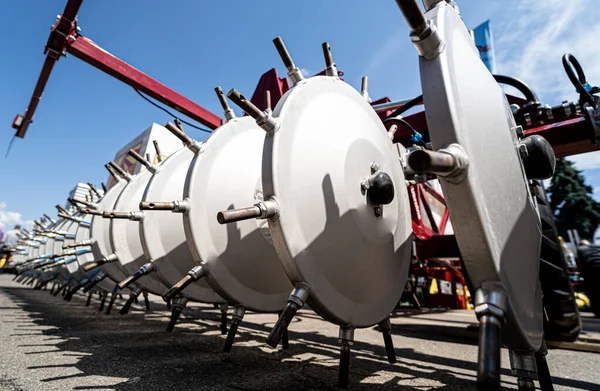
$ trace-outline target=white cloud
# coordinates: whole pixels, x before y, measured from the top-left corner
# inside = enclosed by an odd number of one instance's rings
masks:
[[[300,71],[303,76],[307,78],[312,76],[313,74],[306,68],[300,68]]]
[[[496,51],[499,73],[519,78],[529,84],[538,94],[543,102],[555,105],[566,99],[571,100],[576,99],[577,95],[563,68],[561,58],[564,53],[571,53],[576,57],[583,67],[589,82],[593,85],[600,85],[600,67],[596,66],[597,59],[600,58],[600,47],[597,43],[597,38],[600,34],[600,24],[586,22],[600,18],[600,8],[571,5],[566,8],[564,0],[546,0],[542,2],[531,0],[521,0],[494,25],[494,34],[496,41]]]
[[[6,210],[7,208],[7,204],[0,201],[0,224],[3,225],[5,229],[12,229],[16,224],[20,224],[24,228],[30,230],[33,228],[33,220],[23,220],[21,213]]]
[[[596,152],[591,152],[568,157],[566,158],[574,163],[576,168],[580,170],[585,170],[600,169],[600,151],[594,151]]]

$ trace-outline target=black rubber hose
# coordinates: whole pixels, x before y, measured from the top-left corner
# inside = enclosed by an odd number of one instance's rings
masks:
[[[513,87],[520,91],[525,97],[528,102],[539,103],[539,99],[537,95],[531,88],[531,87],[524,82],[518,79],[512,77],[501,75],[493,75],[494,79],[500,84],[508,85]]]
[[[591,106],[595,107],[596,106],[594,98],[591,93],[586,90],[584,86],[587,82],[585,74],[580,64],[576,58],[568,53],[562,56],[562,60],[563,66],[567,75],[574,86],[580,95],[580,100],[588,102]],[[572,69],[575,68],[576,76]]]
[[[419,95],[419,96],[411,100],[391,113],[391,114],[384,119],[385,120],[389,119],[390,118],[397,117],[404,113],[405,112],[423,102],[423,95]]]

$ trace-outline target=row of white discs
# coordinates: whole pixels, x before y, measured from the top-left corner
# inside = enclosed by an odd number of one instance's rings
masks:
[[[161,295],[200,265],[202,277],[180,293],[191,300],[208,303],[227,303],[242,309],[263,312],[281,312],[291,296],[305,302],[325,319],[349,329],[372,326],[386,319],[398,301],[403,290],[410,260],[410,216],[404,178],[397,151],[379,118],[363,96],[336,76],[318,76],[300,81],[280,100],[272,115],[278,129],[266,133],[252,117],[231,118],[202,143],[192,142],[150,170],[144,169],[137,175],[120,179],[94,206],[99,211],[136,211],[127,219],[106,219],[101,216],[81,214],[82,222],[62,220],[51,229],[68,233],[51,238],[28,256],[46,253],[64,253],[63,246],[91,239],[91,247],[80,247],[60,266],[46,273],[62,272],[62,279],[102,278],[103,273],[115,282],[121,282],[145,265],[153,271],[132,283],[143,291]],[[267,219],[251,219],[221,225],[216,219],[218,212],[253,205],[265,200],[276,206],[275,215]],[[376,171],[388,173],[394,184],[395,194],[390,204],[374,206],[369,203],[363,185]],[[175,200],[183,214],[152,210],[139,211],[140,202],[169,201]],[[111,261],[87,272],[82,269],[95,260]],[[96,286],[110,292],[116,288],[105,279]]]

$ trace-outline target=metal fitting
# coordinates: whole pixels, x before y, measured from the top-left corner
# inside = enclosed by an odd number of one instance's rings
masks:
[[[349,345],[353,345],[354,341],[354,328],[350,328],[342,326],[339,330],[339,342],[341,343],[345,343]]]
[[[298,287],[293,290],[288,299],[288,302],[292,302],[301,307],[304,305],[309,295],[309,290],[303,287]]]

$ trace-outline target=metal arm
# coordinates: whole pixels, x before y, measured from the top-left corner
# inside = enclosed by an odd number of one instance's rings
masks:
[[[24,137],[40,100],[55,63],[67,52],[141,92],[198,122],[211,129],[215,129],[223,123],[221,118],[207,110],[106,51],[91,40],[78,34],[77,22],[76,17],[83,0],[68,0],[62,15],[58,17],[52,29],[44,51],[46,58],[27,109],[24,116],[18,115],[11,126],[17,130],[16,136],[20,138]]]

